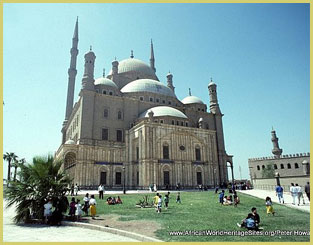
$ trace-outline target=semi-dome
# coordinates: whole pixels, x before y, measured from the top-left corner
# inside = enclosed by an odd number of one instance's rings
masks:
[[[97,78],[94,83],[94,85],[104,85],[113,87],[117,89],[118,89],[118,87],[113,81],[109,79],[104,77],[99,77],[101,78]]]
[[[142,61],[138,59],[133,58],[129,58],[119,62],[118,69],[118,73],[122,73],[129,72],[133,71],[142,73],[148,75],[155,76],[155,73],[153,69],[148,65]],[[112,71],[109,73],[112,74]]]
[[[192,103],[204,104],[202,100],[199,98],[195,96],[187,96],[189,97],[185,97],[181,102],[184,104],[194,104]]]
[[[145,111],[139,115],[139,118],[148,118],[149,116],[149,112],[152,111],[154,117],[167,116],[177,117],[187,119],[187,117],[185,114],[178,110],[174,108],[166,106],[158,106],[149,109]]]
[[[121,90],[122,93],[142,92],[148,92],[169,96],[176,98],[176,96],[172,90],[168,87],[164,85],[160,82],[155,80],[149,79],[138,79],[140,80],[136,80],[124,86]]]
[[[67,144],[72,145],[76,143],[71,139],[68,140],[64,143]]]

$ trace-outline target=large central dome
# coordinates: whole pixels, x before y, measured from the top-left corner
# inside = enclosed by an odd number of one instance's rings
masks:
[[[149,79],[140,79],[132,82],[123,87],[121,90],[122,93],[142,92],[148,92],[165,95],[166,96],[170,96],[176,98],[176,96],[172,90],[168,87],[164,85],[160,82],[155,80]]]
[[[148,75],[154,76],[155,74],[154,70],[152,68],[142,61],[138,59],[132,58],[128,58],[130,59],[126,59],[119,62],[118,69],[118,73],[122,73],[129,72],[133,71],[142,73]]]

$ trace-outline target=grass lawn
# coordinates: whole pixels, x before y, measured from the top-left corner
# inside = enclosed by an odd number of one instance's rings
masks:
[[[221,230],[228,231],[246,231],[245,229],[237,227],[236,223],[239,222],[248,215],[252,207],[256,207],[260,216],[261,221],[261,225],[264,229],[263,232],[280,230],[287,231],[310,231],[310,217],[309,213],[304,212],[278,204],[274,204],[275,216],[269,216],[266,214],[265,201],[261,199],[238,193],[241,201],[237,208],[230,206],[221,206],[218,202],[218,196],[212,191],[208,192],[181,192],[182,204],[176,204],[176,193],[172,192],[170,196],[170,201],[168,210],[162,209],[162,213],[158,214],[151,208],[138,208],[134,205],[146,194],[132,194],[120,195],[123,201],[123,205],[108,205],[104,202],[109,195],[104,195],[104,200],[99,200],[97,194],[97,215],[115,214],[120,216],[120,220],[124,221],[135,220],[152,220],[161,224],[161,229],[156,231],[156,237],[161,240],[173,242],[176,241],[197,242],[218,241],[274,241],[278,242],[295,241],[309,241],[309,236],[298,236],[294,235],[290,236],[283,235],[267,236],[213,236],[203,235],[205,236],[194,235],[170,236],[168,231],[194,231],[213,230],[217,231]],[[149,194],[151,200],[154,194]],[[163,198],[165,195],[161,193]]]

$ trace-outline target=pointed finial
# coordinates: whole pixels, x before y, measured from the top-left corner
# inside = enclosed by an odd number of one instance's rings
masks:
[[[189,96],[191,96],[191,89],[189,87]]]
[[[133,51],[134,50],[131,50],[131,54],[130,58],[134,58]]]
[[[153,45],[153,41],[151,37],[151,45]]]
[[[115,55],[115,57],[115,62],[117,59]]]
[[[92,45],[90,45],[90,51],[92,51]]]
[[[212,76],[210,79],[212,83],[213,81]]]
[[[273,125],[272,127],[272,131],[274,131]]]
[[[103,68],[103,79],[105,76],[105,68]]]
[[[78,15],[77,18],[76,22],[78,22]]]

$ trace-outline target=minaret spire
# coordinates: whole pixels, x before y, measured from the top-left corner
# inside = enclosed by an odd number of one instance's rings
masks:
[[[73,108],[74,92],[75,84],[75,80],[77,72],[76,67],[78,51],[77,46],[78,48],[78,16],[76,22],[75,26],[74,33],[72,40],[72,47],[70,51],[71,57],[70,63],[70,67],[68,70],[68,82],[67,101],[66,108],[65,119],[63,124],[66,125],[67,121],[69,118],[71,114]]]
[[[155,72],[156,72],[155,63],[154,52],[152,38],[151,40],[151,49],[150,62],[150,66],[154,71]]]
[[[189,87],[189,96],[193,95],[191,93],[191,89]]]
[[[273,146],[272,152],[276,157],[280,157],[282,153],[282,149],[279,148],[278,139],[277,135],[276,137],[276,132],[273,128],[272,126],[271,136],[272,134],[271,142],[272,140]]]

